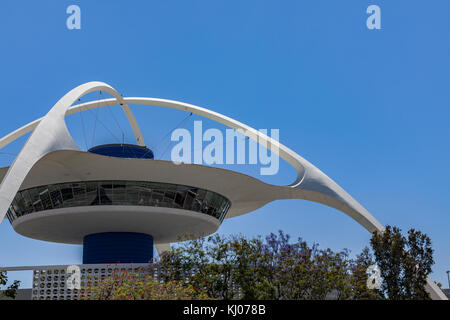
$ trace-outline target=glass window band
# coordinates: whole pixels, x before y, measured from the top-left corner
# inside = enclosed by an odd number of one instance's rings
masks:
[[[20,191],[16,195],[6,215],[11,223],[17,218],[30,213],[61,208],[100,205],[128,205],[162,207],[182,209],[206,214],[214,217],[222,222],[230,206],[230,201],[221,195],[214,192],[195,187],[157,182],[121,181],[87,181],[56,184],[36,187]]]

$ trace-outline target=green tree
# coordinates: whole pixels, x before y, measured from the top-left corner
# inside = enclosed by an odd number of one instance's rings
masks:
[[[14,280],[12,284],[7,287],[7,288],[0,291],[0,295],[6,297],[14,299],[16,298],[18,287],[19,289],[20,281],[18,280]],[[0,286],[4,286],[7,284],[8,280],[7,273],[5,272],[0,272]]]
[[[433,251],[430,238],[425,234],[413,229],[409,229],[407,238],[403,236],[400,229],[396,227],[386,226],[384,233],[374,232],[371,242],[377,264],[381,270],[382,284],[381,291],[388,299],[399,300],[414,300],[431,299],[425,289],[426,281],[427,276],[432,272],[431,268],[434,263],[433,256]]]
[[[196,299],[207,300],[211,299],[204,293],[200,293],[189,284],[175,281],[169,281],[161,283],[148,274],[142,273],[123,271],[114,271],[111,275],[102,280],[90,278],[88,282],[87,288],[81,291],[80,300],[191,300]]]
[[[223,237],[219,235],[215,235],[205,238],[192,240],[184,243],[180,246],[173,249],[162,258],[160,263],[164,281],[185,281],[187,278],[189,282],[198,292],[205,292],[210,296],[225,300],[236,299],[239,294],[239,288],[236,284],[237,277],[236,266],[239,265],[240,254],[238,242],[241,240]]]
[[[368,267],[375,264],[374,258],[370,251],[369,247],[365,247],[362,251],[351,264],[351,278],[352,298],[358,300],[372,300],[383,299],[383,295],[379,290],[373,289],[369,289],[367,285],[368,276],[367,271]]]
[[[269,284],[266,280],[264,276],[266,272],[264,267],[264,262],[268,258],[262,255],[263,242],[260,237],[249,239],[242,236],[236,236],[230,242],[230,249],[237,258],[235,260],[235,266],[233,276],[234,286],[240,289],[240,294],[239,298],[246,300],[266,299],[271,296],[271,289]]]
[[[287,299],[291,300],[302,299],[325,299],[329,298],[342,299],[376,299],[380,297],[379,293],[367,288],[367,267],[373,263],[369,251],[365,251],[355,260],[350,259],[348,249],[337,253],[329,249],[319,249],[317,244],[310,246],[300,238],[295,243],[291,243],[289,236],[281,231],[277,234],[271,234],[264,239],[260,237],[249,239],[242,236],[232,236],[226,237],[215,235],[207,238],[188,241],[174,248],[162,258],[160,263],[164,281],[188,281],[197,292],[206,292],[209,296],[219,299]]]

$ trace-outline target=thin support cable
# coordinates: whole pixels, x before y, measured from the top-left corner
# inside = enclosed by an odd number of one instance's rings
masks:
[[[120,124],[114,114],[111,108],[113,106],[108,106],[107,108],[114,121],[118,127],[122,134],[122,145],[124,142],[125,133],[124,131],[120,125]],[[100,96],[102,94],[101,90],[100,92]]]
[[[172,129],[172,131],[176,128],[180,127],[182,123],[183,124],[191,115],[192,117],[192,111],[187,117],[180,122],[177,126]],[[162,152],[160,160],[161,158],[162,160],[162,158],[166,153],[171,145],[172,141],[170,141],[167,146],[163,153]]]
[[[94,142],[96,130],[96,124],[97,122],[101,124],[105,129],[106,130],[110,133],[112,137],[120,143],[120,139],[109,129],[108,128],[98,117],[98,112],[99,108],[96,108],[96,113],[94,118],[95,118],[94,126],[94,130],[92,140],[92,145],[94,145]],[[89,108],[88,110],[91,114],[93,113]],[[100,106],[100,101],[99,104]]]
[[[98,119],[98,110],[100,109],[96,108],[94,119],[94,125],[92,138],[91,145],[93,146],[95,145],[95,141],[96,127]],[[89,110],[91,114],[94,113],[90,110]]]
[[[79,112],[81,120],[83,132],[83,136],[85,144],[86,150],[88,150],[88,147],[86,133],[85,126],[83,116],[82,117],[83,110],[80,112]]]
[[[109,129],[108,128],[101,120],[97,118],[97,120],[105,129],[106,130],[110,133],[112,137],[120,143],[120,138],[119,138]]]
[[[192,111],[189,115],[188,115],[175,126],[170,130],[167,133],[160,141],[157,145],[156,145],[154,150],[156,151],[161,144],[171,133],[172,132],[183,124],[187,119],[193,115]],[[168,147],[167,147],[163,154],[162,155],[166,152]],[[170,147],[170,142],[169,145]]]

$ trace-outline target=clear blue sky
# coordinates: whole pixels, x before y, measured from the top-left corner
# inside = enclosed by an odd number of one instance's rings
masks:
[[[405,0],[254,1],[228,0],[176,1],[60,0],[32,1],[2,0],[0,4],[0,56],[1,136],[45,114],[61,96],[77,85],[94,80],[105,81],[127,96],[142,96],[174,99],[206,107],[237,119],[255,128],[280,128],[280,141],[317,166],[343,187],[382,223],[399,226],[405,231],[413,226],[431,236],[435,252],[434,279],[447,286],[445,271],[450,269],[450,142],[450,94],[449,85],[450,63],[450,2],[446,0],[421,1]],[[370,235],[352,219],[334,209],[300,200],[274,202],[248,215],[225,221],[218,232],[225,234],[265,235],[281,229],[290,234],[335,250],[349,247],[354,255],[369,243]],[[26,238],[16,234],[6,219],[0,226],[1,264],[6,266],[81,263],[81,246],[48,243]],[[70,116],[66,122],[81,147],[117,141],[109,131],[120,138],[125,130],[125,142],[132,142],[133,136],[119,108],[97,111],[108,130],[97,123],[94,137],[94,112]],[[133,106],[149,146],[155,148],[156,157],[161,157],[168,140],[161,141],[165,134],[185,117],[183,112]],[[366,29],[366,7],[371,4],[380,5],[382,14],[382,29],[373,31]],[[71,4],[80,5],[82,13],[82,30],[66,29],[66,7]],[[0,166],[8,166],[24,142],[23,138],[0,151]],[[277,176],[261,178],[270,183],[286,184],[294,180],[294,171],[284,164]],[[10,273],[29,287],[31,278],[29,274]],[[229,168],[256,176],[257,170],[251,166]],[[193,115],[183,126],[192,129],[192,120],[201,119]]]

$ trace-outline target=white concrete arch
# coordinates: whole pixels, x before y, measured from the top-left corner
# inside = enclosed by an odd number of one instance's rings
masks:
[[[337,209],[347,214],[370,232],[377,231],[381,232],[385,229],[370,213],[337,184],[316,167],[293,151],[264,134],[236,120],[210,110],[186,103],[170,100],[150,98],[122,98],[112,87],[100,82],[90,82],[74,89],[64,96],[49,112],[46,116],[30,123],[0,139],[0,148],[29,132],[35,130],[9,169],[0,186],[0,216],[2,220],[8,209],[23,180],[36,161],[51,151],[60,150],[79,150],[67,130],[64,119],[66,115],[90,109],[106,106],[121,104],[124,110],[136,136],[139,145],[144,145],[144,141],[136,122],[127,104],[167,107],[194,113],[210,119],[237,130],[241,130],[243,134],[276,153],[295,168],[297,172],[297,179],[289,186],[293,192],[287,196],[283,194],[283,198],[297,198],[317,202]],[[113,95],[116,99],[107,99],[89,102],[73,106],[71,105],[82,96],[93,91],[104,91]],[[447,299],[443,293],[429,277],[427,288],[433,299]]]
[[[79,150],[68,131],[64,119],[67,111],[72,104],[83,96],[91,92],[98,91],[104,91],[114,96],[116,101],[121,105],[136,135],[138,144],[144,144],[141,132],[133,115],[120,94],[110,86],[101,82],[90,82],[76,87],[61,98],[43,118],[34,121],[30,124],[17,130],[1,139],[1,147],[11,142],[30,131],[34,130],[32,134],[29,138],[12,164],[9,168],[0,185],[0,221],[2,221],[14,197],[27,175],[29,171],[37,161],[50,152],[58,150]]]
[[[377,231],[383,231],[382,225],[363,207],[338,185],[321,171],[309,162],[287,147],[264,134],[238,121],[208,109],[185,103],[171,100],[151,98],[143,98],[133,97],[131,98],[123,98],[124,103],[129,104],[166,107],[193,113],[213,120],[233,129],[240,130],[245,135],[276,153],[295,168],[297,172],[296,180],[289,186],[302,191],[300,199],[318,202],[337,209],[347,214],[363,226],[370,232]],[[78,112],[106,106],[117,105],[117,99],[105,99],[85,103],[73,106],[67,109],[66,114],[67,116]],[[13,141],[23,135],[33,130],[43,118],[41,118],[30,123],[0,139],[0,148]],[[298,198],[299,193],[294,193],[293,197]]]

